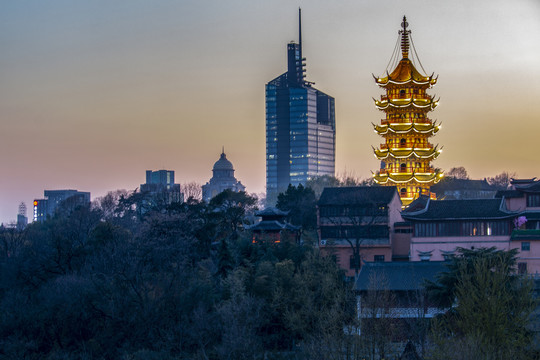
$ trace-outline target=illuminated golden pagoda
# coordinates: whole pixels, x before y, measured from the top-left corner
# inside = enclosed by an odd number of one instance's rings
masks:
[[[430,162],[438,157],[442,150],[430,143],[428,139],[439,131],[440,125],[428,118],[428,113],[438,105],[437,101],[425,91],[437,83],[437,78],[424,75],[417,70],[409,56],[409,46],[411,41],[415,55],[414,43],[410,37],[411,31],[407,29],[408,24],[404,15],[401,29],[399,33],[402,58],[397,62],[399,58],[399,47],[397,43],[393,58],[397,64],[392,72],[383,77],[374,77],[377,84],[385,90],[386,94],[381,96],[380,100],[374,99],[375,105],[378,109],[384,112],[386,116],[379,125],[373,124],[375,132],[384,138],[385,143],[374,149],[374,154],[381,162],[381,169],[374,174],[374,179],[377,184],[389,186],[397,186],[402,203],[406,206],[421,194],[430,195],[430,186],[438,182],[443,176],[442,171],[431,166]]]

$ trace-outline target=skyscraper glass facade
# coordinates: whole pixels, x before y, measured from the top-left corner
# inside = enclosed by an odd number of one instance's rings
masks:
[[[296,186],[304,183],[313,177],[321,175],[335,175],[335,115],[334,98],[314,88],[310,82],[304,80],[304,61],[302,57],[301,36],[300,44],[290,43],[287,48],[288,66],[288,71],[266,84],[266,149],[267,199],[269,203],[274,203],[279,193],[285,191],[289,184]]]

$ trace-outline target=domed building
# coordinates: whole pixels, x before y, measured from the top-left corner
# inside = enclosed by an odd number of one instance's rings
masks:
[[[213,176],[206,184],[202,186],[202,197],[204,201],[208,202],[215,196],[225,190],[229,189],[235,192],[245,191],[245,186],[234,177],[234,169],[232,164],[226,157],[223,149],[219,160],[215,162],[212,170]]]

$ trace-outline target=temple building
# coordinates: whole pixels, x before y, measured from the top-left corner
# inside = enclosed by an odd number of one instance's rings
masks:
[[[245,191],[245,186],[234,177],[234,169],[232,164],[226,157],[223,149],[219,160],[215,162],[212,170],[213,174],[212,178],[204,185],[202,187],[202,197],[204,201],[208,202],[215,196],[225,190],[229,189],[236,192]]]
[[[374,148],[374,153],[377,159],[381,161],[380,170],[373,175],[377,184],[397,187],[402,202],[405,207],[421,195],[430,195],[430,186],[438,182],[443,176],[442,171],[431,166],[431,161],[437,158],[442,150],[430,143],[428,139],[439,131],[441,126],[427,116],[438,104],[438,100],[425,92],[437,83],[437,78],[432,75],[427,76],[418,71],[413,63],[413,51],[409,57],[410,43],[416,55],[408,24],[404,16],[401,30],[399,32],[402,59],[398,61],[400,52],[395,50],[395,54],[391,60],[397,63],[392,72],[386,71],[386,75],[381,77],[374,77],[377,84],[387,92],[378,100],[374,99],[376,107],[385,113],[385,118],[381,120],[380,125],[373,124],[375,132],[384,138],[384,143],[378,148]],[[416,61],[423,70],[420,60]]]

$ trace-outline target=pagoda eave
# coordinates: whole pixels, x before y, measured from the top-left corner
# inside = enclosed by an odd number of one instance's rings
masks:
[[[378,125],[374,125],[374,130],[377,134],[382,135],[388,134],[389,132],[397,134],[405,134],[410,132],[414,132],[420,134],[427,134],[432,135],[436,134],[439,130],[440,126],[433,124],[427,124],[408,123],[404,124],[399,122],[398,124]]]
[[[408,99],[404,100],[400,100],[396,103],[391,100],[390,101],[386,100],[382,101],[375,100],[375,106],[380,110],[385,110],[389,107],[401,109],[404,109],[412,106],[419,109],[434,109],[438,104],[438,102],[428,101],[424,101],[416,99]]]
[[[378,78],[374,81],[381,87],[384,88],[388,86],[389,85],[406,85],[412,83],[416,85],[423,86],[428,85],[429,87],[433,86],[437,83],[437,79],[431,79],[423,81],[419,81],[411,79],[403,81],[398,81],[390,79],[384,78]]]
[[[396,184],[403,184],[410,183],[414,181],[420,184],[436,184],[442,179],[443,175],[442,173],[438,171],[434,173],[409,173],[405,174],[401,173],[387,173],[382,175],[378,171],[374,176],[374,181],[379,184],[384,185],[390,182]]]
[[[413,158],[421,160],[425,160],[430,161],[434,160],[440,155],[441,151],[439,150],[426,155],[421,155],[416,152],[412,151],[407,154],[403,154],[399,155],[390,151],[379,151],[375,150],[374,153],[378,160],[383,160],[391,158],[398,160]]]

